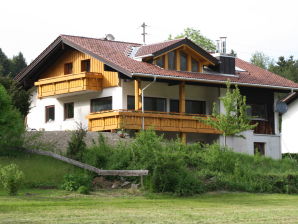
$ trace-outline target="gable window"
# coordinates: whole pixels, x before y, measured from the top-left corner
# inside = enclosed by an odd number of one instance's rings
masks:
[[[186,100],[186,107],[185,109],[186,113],[191,114],[206,114],[206,101],[200,101],[190,100]],[[179,113],[179,100],[170,100],[170,112],[172,112]]]
[[[105,98],[101,98],[93,99],[91,101],[91,112],[97,112],[101,111],[112,110],[112,97],[103,97]]]
[[[180,70],[183,71],[187,71],[187,56],[184,52],[180,51]]]
[[[192,63],[191,70],[193,72],[198,72],[199,70],[199,64],[197,60],[196,62],[196,60],[192,58],[191,63]]]
[[[45,121],[47,122],[56,120],[55,119],[55,106],[53,105],[49,105],[51,106],[46,106],[45,109]]]
[[[72,74],[73,66],[73,64],[71,63],[65,63],[64,66],[64,74]]]
[[[247,112],[250,117],[251,115],[252,119],[253,120],[266,120],[268,119],[267,106],[266,104],[251,104],[249,105],[250,107]]]
[[[148,97],[144,97],[144,110],[149,111],[155,111],[166,112],[166,99],[164,98]],[[134,96],[127,96],[127,109],[130,110],[134,110],[135,108]]]
[[[65,103],[64,106],[64,118],[65,120],[68,119],[74,118],[74,103],[72,102],[70,103]]]
[[[90,72],[90,59],[86,59],[88,60],[82,60],[81,63],[81,72]]]
[[[164,68],[165,64],[164,56],[161,56],[157,58],[156,61],[156,65],[158,65],[160,67]]]
[[[168,53],[168,69],[171,70],[176,70],[176,55],[175,51],[172,51]]]

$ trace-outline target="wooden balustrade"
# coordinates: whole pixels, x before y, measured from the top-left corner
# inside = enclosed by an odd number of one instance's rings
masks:
[[[103,131],[108,130],[127,129],[138,130],[142,129],[142,122],[144,117],[144,129],[152,128],[158,131],[184,132],[191,133],[203,133],[220,134],[217,130],[202,122],[197,118],[199,117],[204,119],[207,115],[191,115],[176,113],[169,113],[148,111],[144,112],[131,110],[115,110],[111,111],[107,111],[92,113],[87,116],[88,120],[88,127],[89,131]]]
[[[41,79],[34,83],[36,84],[34,85],[38,87],[38,97],[41,98],[43,97],[74,92],[90,90],[95,91],[100,91],[102,88],[102,75],[98,73],[88,72],[83,72],[79,74],[75,74],[53,77],[51,78]]]

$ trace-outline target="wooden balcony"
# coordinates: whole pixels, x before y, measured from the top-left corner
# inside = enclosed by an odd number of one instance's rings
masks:
[[[142,129],[142,121],[144,117],[144,129],[153,128],[154,130],[161,131],[179,132],[190,133],[202,133],[219,134],[219,132],[213,128],[199,121],[196,117],[204,118],[207,115],[190,115],[175,113],[168,113],[147,111],[143,113],[141,111],[123,110],[115,110],[111,111],[107,111],[92,113],[87,116],[88,120],[88,131],[101,131],[123,129],[127,129],[138,130]]]
[[[51,78],[41,79],[34,83],[36,84],[34,85],[38,87],[38,96],[39,98],[61,94],[90,90],[93,91],[100,91],[102,88],[102,75],[98,73],[84,72],[83,72],[79,74],[75,74],[53,77]]]

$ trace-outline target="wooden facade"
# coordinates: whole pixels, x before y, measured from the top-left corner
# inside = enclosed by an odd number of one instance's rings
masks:
[[[43,79],[47,79],[61,77],[62,79],[67,77],[72,74],[79,74],[83,72],[82,67],[82,61],[90,59],[90,70],[87,72],[93,73],[97,73],[102,75],[101,84],[100,82],[101,88],[104,88],[118,86],[119,84],[118,72],[106,71],[104,69],[104,63],[95,58],[74,49],[66,48],[63,54],[50,66],[43,72],[41,73],[40,78]],[[65,64],[70,63],[72,64],[72,70],[71,74],[65,74]]]
[[[113,111],[108,111],[92,113],[87,116],[88,120],[88,127],[89,131],[101,131],[123,129],[139,130],[142,129],[142,123],[144,118],[144,129],[154,128],[154,130],[161,131],[179,132],[186,133],[200,133],[219,134],[219,132],[213,128],[207,125],[200,121],[196,117],[203,118],[207,116],[201,115],[188,115],[177,113],[153,112],[147,112],[143,113],[139,111],[121,110],[117,110]]]
[[[89,90],[94,91],[100,91],[102,88],[102,75],[98,73],[85,72],[81,72],[83,73],[77,74],[65,75],[61,77],[62,76],[58,76],[50,78],[41,79],[37,82],[35,82],[35,86],[39,87],[38,88],[38,97],[41,98],[43,97],[56,95],[69,93]]]

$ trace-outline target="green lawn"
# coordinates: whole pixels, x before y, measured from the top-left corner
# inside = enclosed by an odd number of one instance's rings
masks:
[[[133,195],[124,190],[120,191],[99,191],[88,196],[57,190],[22,190],[18,196],[14,197],[5,196],[5,192],[0,192],[0,223],[298,223],[298,195],[266,194],[232,193],[210,193],[199,196],[186,198],[178,198],[166,195],[146,194],[137,194]]]

